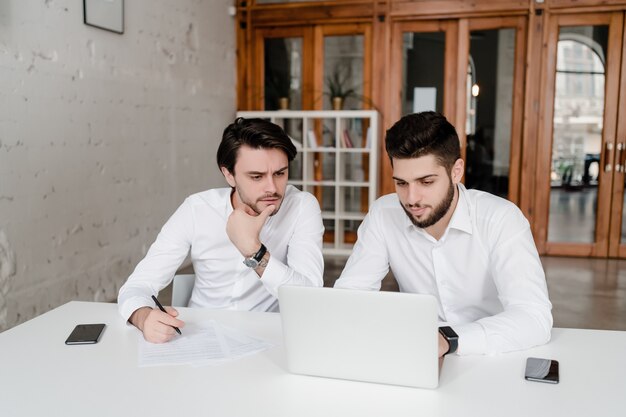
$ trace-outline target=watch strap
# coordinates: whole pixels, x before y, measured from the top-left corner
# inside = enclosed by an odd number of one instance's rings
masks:
[[[458,348],[458,340],[459,338],[455,331],[449,326],[443,326],[439,328],[439,333],[445,338],[449,345],[449,349],[444,355],[450,354],[456,352]]]
[[[263,243],[260,248],[256,253],[249,257],[245,258],[243,262],[247,267],[255,269],[258,267],[267,251],[267,249]]]
[[[267,249],[264,244],[261,244],[261,246],[259,250],[252,256],[252,260],[253,259],[257,261],[257,263],[261,262],[261,261],[263,257],[267,251]]]

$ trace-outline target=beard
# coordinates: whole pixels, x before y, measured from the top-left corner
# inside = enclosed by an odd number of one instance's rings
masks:
[[[272,216],[277,214],[281,206],[283,200],[283,196],[277,193],[267,194],[261,197],[254,202],[249,200],[242,194],[238,188],[236,188],[236,191],[242,203],[243,203],[252,209],[259,216],[263,210],[259,207],[259,203],[266,198],[274,198],[278,199],[276,203],[272,203],[275,207],[274,211],[269,215]]]
[[[408,204],[405,206],[402,202],[400,203],[407,216],[416,227],[423,228],[429,227],[435,224],[447,214],[451,206],[454,196],[455,185],[453,183],[450,179],[450,184],[446,195],[442,201],[437,205],[430,216],[422,220],[417,220],[410,212],[407,208],[422,207],[422,205],[416,204],[412,205]]]

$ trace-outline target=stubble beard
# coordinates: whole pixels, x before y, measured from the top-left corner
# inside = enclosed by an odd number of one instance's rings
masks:
[[[421,205],[412,205],[408,204],[405,206],[404,204],[400,203],[404,211],[414,225],[420,228],[427,228],[435,224],[447,214],[452,204],[454,197],[454,192],[455,186],[451,179],[448,191],[445,197],[433,211],[433,213],[427,218],[421,221],[416,219],[407,208],[422,207]]]
[[[258,199],[255,203],[251,202],[244,197],[238,188],[235,188],[241,202],[249,207],[256,213],[260,215],[262,211],[258,206],[260,201],[265,198],[277,198],[278,200],[275,205],[275,209],[269,216],[273,216],[278,213],[283,201],[283,196],[277,193],[267,194]]]

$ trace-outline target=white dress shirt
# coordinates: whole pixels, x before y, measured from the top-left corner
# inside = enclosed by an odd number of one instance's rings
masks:
[[[334,286],[340,288],[378,290],[390,266],[402,292],[430,294],[438,299],[440,320],[449,324],[459,336],[459,354],[482,354],[519,350],[546,343],[550,337],[552,325],[551,304],[549,300],[544,272],[534,243],[528,222],[517,206],[506,200],[485,192],[469,190],[459,183],[459,200],[449,224],[439,241],[413,224],[403,210],[396,194],[384,195],[374,203],[358,231],[358,240],[342,274]]]
[[[120,290],[118,300],[120,313],[126,321],[136,309],[145,306],[153,306],[151,295],[156,294],[171,282],[176,271],[190,251],[196,278],[189,306],[252,311],[272,311],[277,309],[277,290],[282,284],[323,286],[322,236],[324,231],[319,204],[314,196],[288,185],[279,211],[268,219],[260,232],[260,239],[270,253],[270,258],[261,279],[254,270],[243,264],[244,257],[232,243],[226,232],[226,223],[233,210],[230,197],[231,188],[213,189],[189,196],[167,222],[145,256]]]

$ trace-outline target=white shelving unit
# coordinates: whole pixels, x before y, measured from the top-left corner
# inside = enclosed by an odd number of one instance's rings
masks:
[[[289,183],[316,196],[320,202],[325,228],[324,253],[328,255],[350,255],[352,248],[352,242],[356,236],[356,231],[371,205],[377,197],[378,173],[378,114],[375,110],[305,111],[278,110],[280,111],[241,111],[236,113],[238,117],[267,119],[283,127],[295,143],[299,153],[290,166]]]

